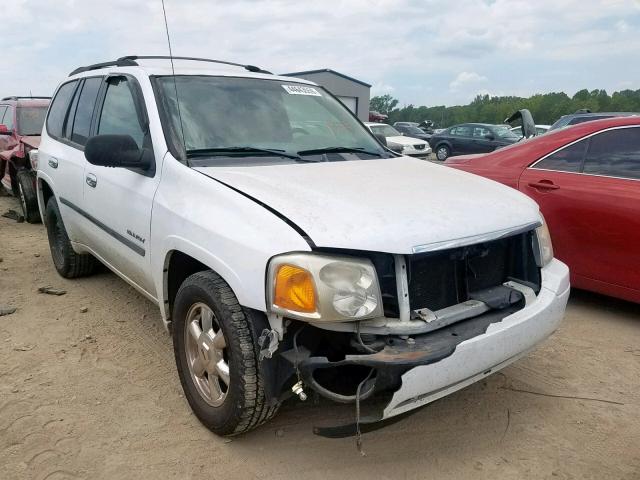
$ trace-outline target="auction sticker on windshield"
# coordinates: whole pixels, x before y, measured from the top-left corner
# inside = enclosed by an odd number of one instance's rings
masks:
[[[306,86],[294,85],[281,85],[289,94],[298,95],[323,96],[315,88]]]

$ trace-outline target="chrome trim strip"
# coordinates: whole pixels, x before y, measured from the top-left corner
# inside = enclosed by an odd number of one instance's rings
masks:
[[[139,255],[143,257],[145,256],[145,250],[141,247],[118,233],[88,213],[69,201],[62,197],[58,198],[62,204],[70,208],[91,222],[111,236],[132,250]]]
[[[495,231],[466,237],[416,246],[411,249],[413,253],[420,253],[436,251],[465,246],[503,238],[509,236],[527,232],[536,228],[543,224],[539,221]]]

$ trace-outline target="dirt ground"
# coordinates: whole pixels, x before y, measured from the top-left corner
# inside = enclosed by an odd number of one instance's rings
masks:
[[[162,479],[166,478],[337,479],[640,479],[640,307],[583,292],[573,292],[565,321],[556,334],[525,358],[491,377],[434,403],[393,425],[364,435],[365,457],[359,455],[353,439],[331,440],[313,436],[312,426],[345,423],[355,415],[352,406],[290,402],[273,421],[246,435],[232,440],[216,437],[198,423],[182,395],[175,369],[170,337],[163,330],[158,309],[114,275],[105,271],[87,279],[68,281],[58,276],[53,268],[43,227],[0,218],[0,305],[17,307],[16,313],[0,317],[0,479]],[[65,289],[68,293],[60,297],[36,293],[41,285]],[[0,213],[19,206],[13,198],[0,197]]]

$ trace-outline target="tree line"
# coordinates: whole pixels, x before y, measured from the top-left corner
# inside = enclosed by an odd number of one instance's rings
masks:
[[[640,90],[621,90],[610,95],[604,90],[597,89],[591,91],[584,89],[579,91],[572,97],[563,92],[555,92],[543,94],[537,94],[527,98],[512,96],[498,96],[478,95],[469,105],[457,106],[436,106],[430,107],[409,105],[398,109],[399,101],[390,95],[376,96],[370,100],[370,110],[388,115],[388,122],[403,121],[421,122],[425,120],[431,120],[439,127],[443,128],[460,123],[472,122],[500,124],[515,111],[525,108],[530,110],[536,124],[552,124],[562,115],[573,113],[580,109],[588,109],[593,112],[640,112]]]

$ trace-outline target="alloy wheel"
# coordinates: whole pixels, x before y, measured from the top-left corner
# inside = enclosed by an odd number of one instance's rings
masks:
[[[230,383],[228,356],[226,341],[218,321],[210,307],[203,303],[198,302],[189,309],[185,323],[185,350],[187,357],[187,362],[192,379],[201,397],[211,406],[218,407],[224,403]]]

